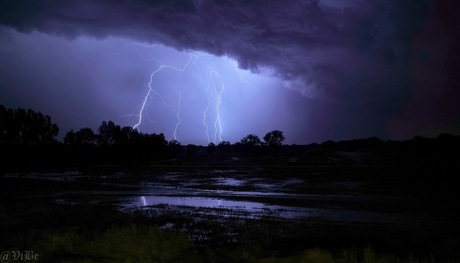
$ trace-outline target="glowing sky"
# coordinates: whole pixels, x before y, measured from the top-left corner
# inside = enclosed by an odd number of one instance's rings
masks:
[[[216,0],[168,1],[87,0],[83,1],[0,1],[0,103],[8,107],[31,108],[51,116],[61,129],[61,138],[67,130],[88,127],[96,130],[102,121],[109,120],[124,126],[135,126],[139,121],[139,114],[149,87],[153,89],[146,101],[138,129],[144,132],[164,133],[168,140],[176,138],[184,144],[190,143],[206,145],[210,141],[228,140],[235,143],[251,132],[262,137],[267,132],[277,128],[285,133],[287,143],[306,143],[377,136],[386,139],[406,139],[417,135],[434,136],[441,132],[460,133],[460,93],[458,87],[459,39],[457,31],[459,3],[455,1],[414,0],[402,1],[321,0],[315,1],[220,1]],[[162,66],[169,65],[156,72],[150,83],[151,74]]]

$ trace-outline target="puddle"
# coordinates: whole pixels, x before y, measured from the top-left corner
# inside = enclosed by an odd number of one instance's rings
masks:
[[[173,196],[142,196],[140,197],[136,197],[131,200],[129,204],[139,207],[152,206],[162,204],[181,206],[203,207],[208,208],[234,208],[251,210],[254,209],[260,209],[264,208],[275,207],[258,202],[238,201],[227,200],[220,198],[195,197]]]
[[[255,218],[259,218],[265,216],[284,219],[297,219],[320,218],[334,220],[360,222],[397,222],[401,223],[404,218],[398,216],[385,213],[373,212],[368,212],[356,210],[330,209],[324,208],[314,208],[274,205],[260,202],[246,201],[238,201],[215,197],[191,196],[173,196],[152,195],[148,196],[140,196],[127,198],[121,201],[121,210],[137,208],[144,209],[164,209],[165,206],[180,210],[185,210],[194,209],[194,213],[220,215],[239,217],[243,214],[248,217]]]

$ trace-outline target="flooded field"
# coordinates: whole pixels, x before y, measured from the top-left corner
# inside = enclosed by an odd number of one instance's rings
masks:
[[[452,187],[447,187],[434,191],[437,181],[430,179],[413,181],[413,171],[401,169],[385,170],[379,167],[288,166],[220,164],[149,165],[124,167],[114,165],[100,166],[77,170],[6,173],[1,181],[0,227],[4,234],[0,241],[9,246],[20,244],[41,244],[42,237],[53,231],[64,238],[66,233],[82,238],[101,235],[101,231],[130,231],[139,236],[145,232],[136,230],[154,227],[166,233],[179,233],[192,243],[194,248],[211,258],[217,254],[221,259],[234,258],[225,262],[244,262],[244,252],[259,258],[294,256],[306,249],[319,247],[327,249],[333,253],[371,247],[383,253],[395,253],[403,257],[414,253],[425,259],[434,254],[442,258],[458,258],[458,217],[454,211],[455,198],[450,198]],[[68,255],[57,251],[56,255],[64,257],[77,253],[69,249]]]
[[[415,212],[401,211],[401,207],[411,207],[414,203],[419,205],[420,200],[395,195],[369,194],[362,190],[370,185],[364,181],[349,178],[323,181],[299,174],[297,170],[287,168],[282,176],[272,176],[256,167],[234,169],[230,168],[218,169],[211,167],[196,167],[182,171],[170,171],[171,167],[166,168],[153,166],[141,171],[102,171],[87,173],[72,171],[48,173],[39,173],[7,174],[5,178],[26,178],[70,182],[95,181],[109,188],[103,189],[81,190],[77,189],[54,194],[53,201],[59,204],[111,204],[126,212],[142,210],[155,215],[168,213],[175,214],[182,213],[196,218],[209,216],[236,217],[257,219],[262,218],[270,218],[288,220],[318,219],[336,221],[354,222],[395,223],[402,224],[440,220],[435,216]],[[315,178],[328,175],[326,171],[312,173]]]

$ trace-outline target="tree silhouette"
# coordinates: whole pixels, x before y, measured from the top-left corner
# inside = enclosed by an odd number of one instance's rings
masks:
[[[282,145],[282,143],[285,139],[285,138],[282,131],[278,130],[274,130],[269,132],[264,136],[264,138],[265,144],[270,148],[273,154],[277,155]]]
[[[33,145],[46,144],[56,142],[55,138],[59,131],[58,125],[52,122],[50,116],[34,111],[30,109],[26,110],[21,108],[15,110],[7,109],[2,105],[0,105],[0,142],[5,143],[22,144]]]
[[[235,143],[235,147],[239,153],[250,154],[254,154],[262,144],[262,143],[258,136],[254,134],[250,134],[241,139],[240,143]]]
[[[76,132],[72,130],[66,133],[66,135],[64,138],[64,142],[65,144],[74,145],[95,145],[96,143],[96,136],[92,129],[90,128],[83,128]]]
[[[123,126],[115,135],[115,142],[119,144],[125,144],[123,145],[130,144],[132,140],[132,139],[135,135],[135,133],[138,133],[136,129],[135,131],[132,127],[128,126]]]
[[[263,138],[265,142],[268,146],[281,146],[283,141],[285,140],[285,138],[282,131],[278,130],[274,130],[269,132]]]
[[[175,139],[171,140],[168,142],[168,146],[171,147],[181,146],[181,143],[177,140],[173,140]]]
[[[257,135],[254,134],[250,134],[241,139],[241,144],[251,146],[257,146],[261,145],[261,141]]]
[[[121,131],[121,126],[117,125],[112,121],[103,121],[99,128],[98,129],[99,135],[98,140],[98,144],[101,145],[106,146],[115,144],[117,141],[117,137]]]

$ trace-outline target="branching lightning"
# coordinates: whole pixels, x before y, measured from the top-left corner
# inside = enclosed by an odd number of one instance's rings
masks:
[[[217,141],[222,142],[222,124],[220,112],[220,109],[222,101],[222,96],[225,88],[224,84],[223,79],[219,73],[215,70],[211,70],[208,77],[206,92],[207,102],[206,106],[203,113],[202,123],[205,128],[206,138],[207,136],[208,143],[217,143]],[[214,111],[215,115],[214,122],[210,124],[214,127],[214,135],[213,140],[210,139],[209,130],[209,126],[207,122],[209,109],[211,106],[211,98],[212,94],[216,98],[214,104]],[[215,80],[218,79],[219,81]]]
[[[182,96],[181,87],[178,86],[177,105],[168,102],[158,89],[159,85],[155,82],[157,74],[165,70],[170,70],[178,72],[185,72],[194,60],[198,60],[198,54],[194,53],[189,53],[189,59],[182,67],[166,64],[155,58],[147,57],[140,52],[134,45],[146,48],[154,48],[158,45],[147,45],[139,43],[130,43],[125,45],[121,52],[113,52],[114,54],[119,55],[127,50],[134,51],[140,59],[147,61],[153,61],[159,65],[150,74],[146,92],[140,104],[136,114],[131,115],[136,118],[136,123],[131,127],[139,131],[145,117],[150,119],[148,109],[150,101],[155,98],[159,99],[163,105],[175,112],[177,120],[173,133],[174,140],[178,140],[178,130],[182,122],[181,113],[183,100]],[[208,71],[206,91],[205,90],[206,103],[201,121],[205,129],[205,135],[208,143],[217,143],[222,141],[223,127],[222,128],[221,110],[222,98],[225,88],[223,77],[214,69]]]
[[[220,143],[222,140],[222,125],[220,113],[220,108],[222,101],[222,95],[224,91],[225,86],[224,85],[222,77],[216,71],[212,71],[210,75],[216,75],[218,79],[219,77],[220,83],[220,85],[216,85],[214,82],[214,88],[217,96],[215,108],[216,116],[214,124],[214,141],[213,141],[215,144],[218,137]]]
[[[194,57],[191,53],[189,59],[187,62],[182,68],[180,68],[170,65],[166,65],[164,64],[160,66],[150,74],[150,78],[148,84],[148,90],[144,98],[142,103],[138,115],[137,113],[138,119],[137,123],[133,126],[133,129],[135,129],[139,130],[139,124],[140,126],[143,120],[143,116],[146,106],[148,100],[152,94],[159,97],[165,105],[173,109],[175,109],[174,107],[167,103],[166,102],[164,98],[156,91],[152,85],[154,78],[156,74],[164,69],[171,69],[176,71],[181,72],[185,71],[187,67],[190,63]],[[174,133],[174,136],[176,140],[176,133],[178,124],[176,124],[176,129]],[[180,109],[178,113],[176,110],[176,115],[179,119]]]

